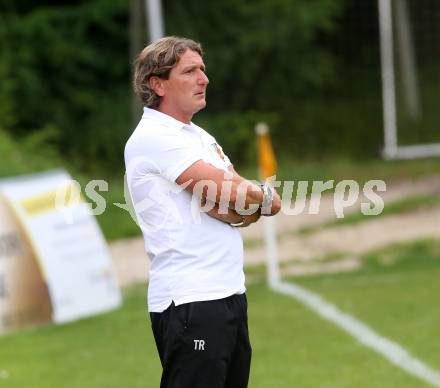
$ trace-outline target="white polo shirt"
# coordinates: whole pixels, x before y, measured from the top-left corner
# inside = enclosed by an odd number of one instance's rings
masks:
[[[185,124],[167,115],[152,109],[144,108],[144,113],[140,122],[128,141],[125,148],[126,178],[138,221],[144,237],[146,250],[151,260],[148,296],[148,307],[150,312],[163,312],[173,301],[176,305],[197,301],[220,299],[238,293],[245,293],[243,265],[243,242],[238,229],[215,219],[200,211],[196,200],[192,200],[192,194],[175,183],[180,174],[199,159],[226,171],[231,164],[214,137],[193,123]]]

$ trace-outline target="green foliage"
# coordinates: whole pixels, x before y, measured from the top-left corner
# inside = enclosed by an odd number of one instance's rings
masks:
[[[268,113],[260,111],[249,111],[235,112],[231,111],[221,114],[213,115],[201,113],[195,120],[198,124],[207,129],[217,140],[222,146],[233,162],[238,165],[243,164],[255,164],[256,158],[256,148],[254,127],[259,122],[265,122],[272,126],[279,124],[280,118],[276,112]]]
[[[333,156],[355,158],[378,157],[382,141],[382,117],[376,4],[343,0],[224,0],[213,2],[201,0],[163,0],[166,33],[186,36],[201,41],[205,50],[205,61],[211,82],[208,89],[208,107],[193,119],[212,132],[234,162],[240,164],[253,164],[255,159],[253,128],[258,121],[269,121],[277,153],[295,159]],[[14,134],[22,135],[48,127],[57,129],[57,148],[84,170],[98,168],[112,170],[122,165],[122,150],[131,130],[130,108],[131,102],[129,43],[129,0],[35,1],[2,1],[0,16],[0,127]],[[402,126],[402,142],[437,141],[437,113],[425,116],[419,122],[409,121],[404,112],[398,111]],[[437,67],[434,60],[430,69],[420,66],[420,78],[427,87],[422,89],[422,97],[427,109],[433,112],[438,93]],[[354,25],[360,18],[369,27],[356,29]]]
[[[254,137],[253,128],[258,120],[268,116],[274,134],[275,144],[281,152],[302,156],[308,153],[336,152],[339,142],[335,141],[335,134],[340,128],[340,122],[328,125],[327,116],[333,112],[331,108],[312,98],[334,88],[338,78],[336,57],[329,48],[319,44],[319,38],[324,34],[332,34],[337,28],[336,20],[344,10],[345,1],[325,0],[306,1],[298,0],[268,0],[244,1],[226,0],[219,2],[209,2],[198,0],[180,2],[164,1],[167,33],[187,36],[203,42],[208,75],[211,80],[208,90],[208,105],[206,113],[207,128],[213,131],[234,160],[253,162],[253,154],[247,151]],[[251,112],[262,112],[258,118]],[[346,113],[342,106],[338,113]],[[351,125],[346,132],[352,130]]]
[[[440,77],[437,62],[435,65],[425,66],[419,74],[421,114],[416,118],[411,117],[404,98],[404,93],[401,83],[397,84],[396,92],[397,110],[397,118],[399,125],[399,143],[403,145],[408,144],[413,144],[440,143],[439,127],[440,119],[440,112],[438,108],[438,101],[440,94]]]
[[[122,161],[122,149],[131,127],[129,116],[130,98],[128,45],[128,0],[95,0],[79,2],[67,1],[59,2],[45,1],[32,4],[20,1],[5,6],[0,25],[0,39],[2,54],[0,58],[0,126],[14,132],[31,132],[48,125],[59,130],[58,145],[64,154],[84,162],[84,168],[92,163],[116,165]],[[209,105],[203,120],[219,139],[233,159],[239,162],[249,162],[254,157],[248,146],[253,136],[253,128],[257,120],[267,118],[279,133],[291,132],[298,134],[300,125],[292,125],[292,109],[298,100],[314,94],[333,85],[336,73],[335,58],[329,50],[317,44],[320,34],[329,33],[335,29],[337,16],[343,11],[344,0],[315,0],[311,2],[296,0],[259,0],[254,2],[225,0],[218,2],[191,0],[183,2],[164,1],[164,13],[167,33],[188,36],[201,41],[206,49],[206,62],[212,81],[209,91]],[[285,140],[291,142],[295,135],[289,135]]]
[[[202,42],[206,52],[206,61],[208,73],[213,82],[209,87],[209,111],[215,113],[256,109],[264,111],[290,108],[295,98],[308,96],[332,82],[335,70],[332,55],[325,49],[315,44],[319,33],[332,30],[335,26],[334,19],[343,9],[341,1],[327,0],[317,0],[308,2],[299,0],[265,0],[245,1],[225,0],[218,2],[208,2],[200,0],[191,0],[183,2],[170,1],[164,2],[168,33],[188,36]]]
[[[2,160],[0,164],[0,177],[6,177],[31,173],[61,167],[63,163],[54,144],[57,136],[57,132],[52,127],[48,127],[23,137],[18,140],[11,137],[7,132],[0,130],[0,153]]]
[[[58,128],[60,149],[67,154],[110,161],[120,160],[123,143],[129,128],[128,106],[130,102],[128,81],[129,77],[129,65],[127,45],[127,4],[125,0],[111,1],[96,0],[88,2],[41,6],[35,5],[22,9],[18,7],[4,13],[0,25],[0,38],[1,48],[0,73],[2,88],[0,95],[0,126],[21,133],[34,131],[47,126]]]

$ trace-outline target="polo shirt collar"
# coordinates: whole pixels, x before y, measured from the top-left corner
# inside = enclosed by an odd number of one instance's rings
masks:
[[[194,128],[194,124],[191,122],[188,124],[182,122],[172,117],[157,110],[146,107],[144,107],[143,118],[152,119],[160,121],[161,123],[169,127],[180,130],[181,129],[187,129]]]

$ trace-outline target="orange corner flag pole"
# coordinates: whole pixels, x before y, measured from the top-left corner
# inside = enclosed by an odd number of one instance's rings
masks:
[[[262,123],[258,123],[255,128],[256,135],[257,133],[259,167],[260,179],[269,183],[270,183],[270,178],[275,177],[277,165],[269,134],[268,124]],[[270,286],[276,285],[280,280],[278,261],[277,243],[276,234],[276,226],[274,217],[264,217],[264,230],[266,247],[267,261],[267,279]]]
[[[258,123],[255,128],[258,138],[258,150],[259,164],[260,176],[263,181],[275,175],[276,171],[277,165],[272,145],[269,134],[269,130],[266,123]]]

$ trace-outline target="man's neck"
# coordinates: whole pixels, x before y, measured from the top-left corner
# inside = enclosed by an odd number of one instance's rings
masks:
[[[172,117],[177,120],[186,124],[190,124],[193,115],[186,114],[169,108],[165,106],[158,106],[157,110],[162,113]]]

